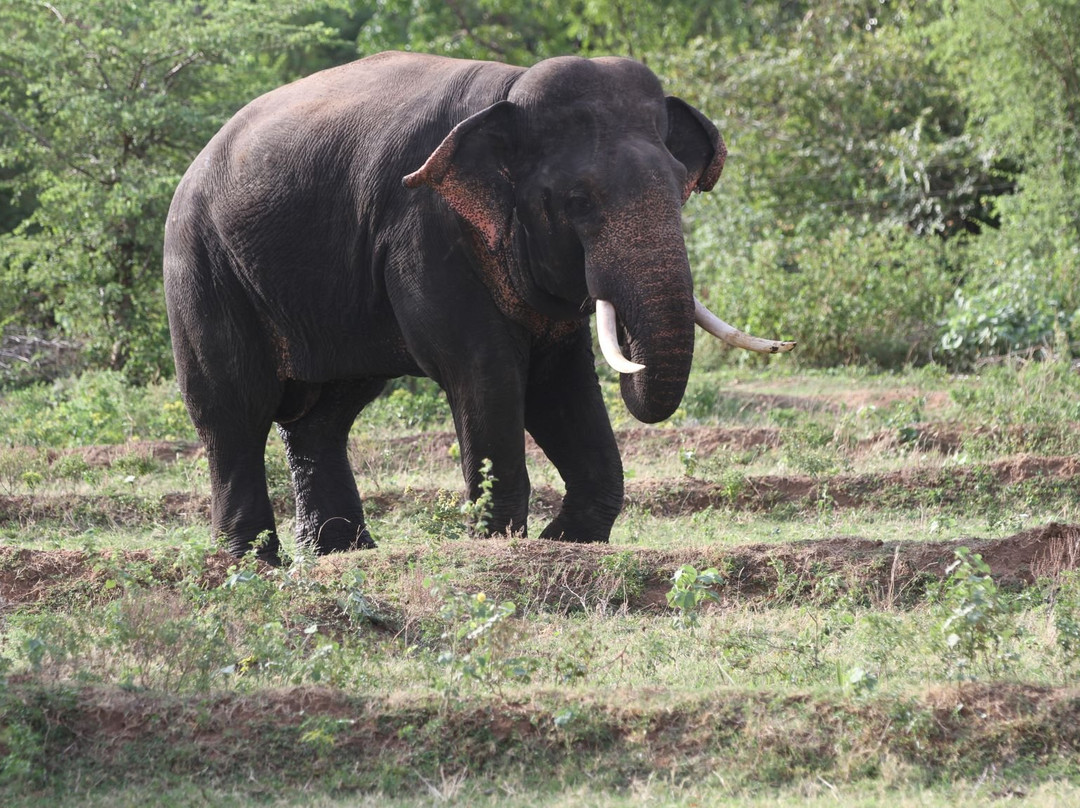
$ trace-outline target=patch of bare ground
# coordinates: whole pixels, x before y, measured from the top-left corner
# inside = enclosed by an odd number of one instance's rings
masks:
[[[341,787],[375,788],[381,775],[396,772],[400,790],[425,791],[425,778],[439,773],[496,779],[524,770],[549,774],[556,780],[573,772],[597,778],[596,788],[626,787],[645,770],[681,780],[744,768],[769,781],[761,767],[844,781],[899,761],[922,769],[926,775],[977,776],[988,767],[1057,765],[1074,759],[1080,744],[1080,696],[1076,689],[1002,683],[949,686],[906,697],[882,696],[858,700],[809,694],[727,690],[701,693],[575,691],[571,696],[539,692],[522,701],[481,696],[447,704],[439,695],[351,694],[311,687],[183,697],[102,687],[51,688],[12,681],[3,697],[9,705],[33,705],[42,737],[41,759],[51,774],[91,770],[97,780],[150,781],[163,775],[199,777],[201,782],[236,781],[252,793],[337,772]],[[334,729],[322,735],[323,745],[305,743],[314,720]],[[575,719],[559,724],[552,717],[570,708]],[[16,719],[18,706],[0,719],[0,727]],[[906,730],[895,725],[900,713],[906,716]]]
[[[151,459],[164,463],[201,456],[205,452],[201,444],[183,441],[132,441],[121,444],[88,446],[68,449],[48,449],[45,453],[46,462],[52,463],[65,456],[80,456],[88,466],[95,468],[110,466],[119,459],[133,457]]]
[[[677,516],[698,512],[709,508],[768,509],[785,502],[811,508],[827,494],[833,507],[845,508],[934,501],[937,505],[962,501],[975,487],[985,486],[988,481],[1000,486],[1016,484],[1027,480],[1070,481],[1080,475],[1080,459],[1072,456],[1050,457],[1020,455],[973,466],[938,468],[909,468],[884,473],[844,474],[819,477],[804,475],[767,475],[745,477],[743,485],[733,489],[730,483],[713,483],[693,478],[637,482],[628,485],[627,502],[658,516]]]
[[[76,550],[33,550],[0,546],[0,613],[24,606],[52,600],[71,592],[91,593],[91,599],[107,600],[119,593],[105,586],[106,582],[117,577],[117,572],[140,566],[149,566],[154,580],[165,585],[181,580],[185,573],[168,554],[146,550],[92,553]],[[210,588],[222,585],[228,576],[229,567],[236,564],[236,558],[222,550],[206,556],[202,561],[196,581],[201,587]]]
[[[434,564],[449,573],[458,586],[552,610],[571,610],[622,601],[632,610],[664,610],[672,572],[684,564],[721,569],[726,581],[721,592],[723,602],[732,605],[751,599],[765,601],[811,596],[827,576],[847,590],[865,592],[883,608],[898,608],[917,600],[927,582],[944,577],[960,546],[982,555],[1000,584],[1015,588],[1080,566],[1080,525],[1053,523],[1000,539],[972,537],[948,541],[883,542],[847,536],[774,545],[710,546],[672,550],[632,549],[515,538],[453,541],[426,548],[399,550],[391,548],[334,555],[322,559],[311,574],[335,582],[347,568],[364,568],[370,581],[383,582],[395,592],[373,591],[372,596],[393,610],[402,607],[400,601],[424,589],[412,579]],[[87,553],[68,550],[35,550],[0,547],[0,608],[10,609],[58,599],[71,592],[89,592],[102,599],[112,596],[102,584],[120,569],[149,564],[157,585],[173,584],[185,575],[167,553],[142,551]],[[206,587],[220,586],[235,559],[222,551],[208,557],[199,572],[199,582]]]

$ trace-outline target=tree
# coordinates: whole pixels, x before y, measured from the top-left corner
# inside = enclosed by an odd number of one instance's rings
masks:
[[[563,0],[380,0],[360,35],[359,50],[366,53],[390,47],[427,51],[465,58],[489,59],[527,66],[544,58],[563,55],[616,55],[633,57],[647,63],[662,58],[665,53],[681,49],[692,38],[730,36],[735,28],[751,38],[760,25],[760,16],[741,0],[657,0],[647,3],[636,0],[586,0],[568,3]]]
[[[1020,166],[1015,194],[994,199],[1001,230],[973,240],[968,254],[969,271],[965,286],[953,303],[942,345],[960,362],[1068,339],[1080,341],[1080,208],[1076,205],[1080,194],[1080,2],[1074,0],[957,0],[933,33],[938,58],[960,89],[972,120],[971,133],[979,149]]]
[[[161,291],[161,245],[164,220],[173,189],[194,155],[230,114],[250,98],[281,82],[283,57],[292,50],[330,39],[332,32],[319,22],[302,25],[290,21],[299,13],[321,5],[309,0],[264,4],[234,0],[96,0],[92,4],[70,0],[11,0],[0,7],[0,30],[7,32],[0,47],[0,165],[7,197],[30,210],[10,231],[0,235],[0,276],[9,295],[0,299],[0,324],[53,328],[84,341],[93,361],[145,378],[168,366],[168,336]]]
[[[932,60],[924,28],[941,14],[936,4],[912,0],[884,3],[861,0],[829,0],[812,4],[799,20],[751,48],[733,52],[722,42],[700,40],[689,53],[681,80],[703,94],[702,104],[713,110],[731,136],[730,148],[749,166],[751,186],[744,189],[756,206],[768,212],[766,219],[794,230],[830,233],[836,220],[865,219],[909,227],[918,232],[948,234],[978,230],[993,219],[983,200],[1012,190],[1014,184],[973,141],[954,82]]]

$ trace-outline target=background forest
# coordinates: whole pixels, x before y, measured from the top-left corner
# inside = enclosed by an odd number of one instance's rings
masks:
[[[10,387],[90,368],[116,370],[135,383],[170,377],[172,367],[161,287],[161,230],[172,192],[191,159],[227,118],[256,95],[299,76],[385,49],[409,49],[527,64],[558,54],[623,54],[647,62],[671,91],[707,112],[727,139],[730,157],[720,184],[685,207],[686,232],[698,294],[725,318],[753,332],[800,340],[796,361],[808,367],[855,363],[886,369],[932,361],[963,370],[987,357],[1049,348],[1060,354],[1080,339],[1080,3],[1075,0],[652,0],[289,0],[269,4],[244,0],[7,0],[0,10],[0,288],[0,384]],[[709,345],[698,366],[760,360]]]

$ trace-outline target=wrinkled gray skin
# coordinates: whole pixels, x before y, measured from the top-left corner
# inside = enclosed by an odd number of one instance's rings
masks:
[[[255,548],[267,561],[277,561],[278,541],[265,479],[264,448],[275,421],[286,446],[296,494],[296,536],[320,553],[373,546],[347,456],[346,438],[352,422],[391,377],[429,375],[446,391],[454,418],[469,496],[478,497],[482,459],[491,458],[495,477],[489,532],[525,531],[530,489],[525,467],[524,434],[528,430],[566,481],[563,508],[540,536],[571,541],[606,541],[623,501],[623,468],[595,373],[588,318],[598,297],[615,304],[624,353],[648,369],[622,379],[622,395],[633,416],[650,423],[669,417],[681,401],[691,363],[694,333],[692,283],[680,227],[680,207],[692,191],[712,188],[726,153],[716,128],[695,109],[664,94],[654,74],[631,60],[556,58],[529,68],[390,52],[319,73],[260,97],[235,115],[198,156],[176,190],[166,226],[164,276],[172,340],[181,392],[207,452],[211,477],[213,529],[237,555]]]

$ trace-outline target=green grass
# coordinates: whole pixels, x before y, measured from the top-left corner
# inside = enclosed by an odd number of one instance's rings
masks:
[[[641,430],[612,406],[626,462],[628,503],[608,546],[575,547],[504,537],[486,541],[464,538],[458,466],[444,406],[428,385],[401,386],[366,413],[353,432],[350,454],[380,548],[316,561],[288,540],[292,505],[281,442],[272,435],[268,456],[270,483],[292,565],[274,572],[223,555],[208,537],[206,461],[162,414],[175,411],[175,389],[122,390],[107,376],[0,399],[7,447],[0,449],[0,591],[6,602],[0,639],[0,792],[4,805],[58,804],[477,805],[944,805],[1021,796],[1031,805],[1069,804],[1077,798],[1080,648],[1080,542],[1076,470],[1080,375],[1062,363],[989,368],[981,377],[952,377],[927,369],[892,375],[727,370],[694,377],[684,408],[669,426]],[[681,612],[666,601],[673,573],[685,564],[717,570],[714,597]],[[562,482],[540,455],[529,455],[537,530]],[[54,414],[32,415],[43,402],[65,416],[66,436],[48,444]],[[950,567],[965,543],[997,564]],[[79,448],[86,436],[112,434],[121,442],[106,450]],[[1012,535],[1053,523],[1046,537]],[[130,409],[101,406],[108,395]]]

